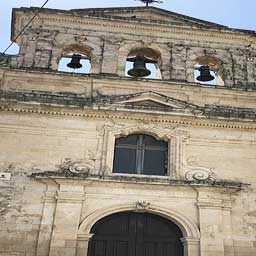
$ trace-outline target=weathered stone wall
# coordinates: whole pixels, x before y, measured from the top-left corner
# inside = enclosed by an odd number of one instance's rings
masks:
[[[149,13],[141,9],[135,14],[128,10],[119,15],[118,10],[101,11],[79,10],[71,12],[43,10],[33,23],[19,39],[20,51],[19,56],[4,56],[0,63],[0,249],[0,256],[81,256],[87,255],[88,242],[92,235],[90,229],[96,221],[110,214],[123,211],[151,212],[173,220],[183,232],[184,256],[256,256],[256,185],[255,168],[256,164],[255,105],[256,100],[255,83],[255,33],[229,29],[225,27],[182,16],[166,14],[156,9]],[[168,142],[168,176],[156,177],[142,175],[112,174],[115,138],[138,132],[149,134]],[[158,66],[163,80],[124,79],[126,58],[132,52],[142,49],[154,49],[149,54],[159,57]],[[62,55],[70,52],[79,52],[89,56],[92,66],[91,75],[58,73],[58,63]],[[194,64],[206,62],[217,70],[222,80],[215,88],[194,83]],[[25,25],[33,9],[14,10],[13,36]]]
[[[107,22],[106,17],[97,16],[97,23],[92,16],[83,16],[83,20],[79,20],[79,17],[74,16],[73,20],[65,18],[60,14],[49,11],[36,19],[31,28],[26,31],[19,41],[20,49],[19,59],[16,65],[20,67],[49,68],[54,70],[58,70],[58,63],[65,49],[70,46],[82,46],[87,48],[87,55],[91,58],[92,68],[91,73],[103,73],[125,75],[124,71],[126,58],[130,52],[136,48],[149,48],[161,52],[161,59],[159,62],[163,80],[181,80],[191,82],[195,82],[194,73],[194,65],[199,62],[196,60],[203,57],[207,59],[206,63],[220,75],[223,81],[217,81],[217,84],[229,87],[234,87],[246,89],[255,89],[255,64],[256,66],[255,36],[253,33],[238,31],[236,33],[232,30],[225,27],[216,32],[216,27],[210,28],[204,30],[195,26],[191,29],[182,26],[173,28],[164,26],[159,30],[159,24],[151,24],[149,28],[147,23],[134,19],[128,23],[122,19],[111,21],[111,16]],[[25,15],[22,11],[16,11],[16,19],[18,24]],[[210,60],[208,59],[216,59],[218,65]],[[61,26],[55,26],[59,22],[63,22]],[[125,47],[126,51],[122,51]]]
[[[66,181],[61,179],[56,182],[45,180],[34,180],[28,176],[32,173],[56,170],[58,165],[68,157],[74,161],[83,160],[99,173],[102,171],[101,166],[106,152],[102,151],[104,138],[104,126],[113,130],[117,127],[122,128],[140,125],[137,120],[124,120],[118,119],[69,117],[54,115],[47,115],[1,112],[1,171],[12,175],[10,180],[1,180],[1,255],[44,255],[48,255],[51,245],[51,255],[67,252],[74,256],[77,247],[78,225],[91,213],[120,205],[134,205],[138,201],[145,201],[157,207],[176,211],[181,213],[194,222],[200,227],[202,239],[202,250],[206,250],[212,240],[212,255],[217,252],[223,255],[230,255],[231,250],[237,253],[232,255],[255,255],[255,202],[256,198],[255,187],[256,182],[254,172],[256,148],[255,141],[255,132],[236,129],[218,128],[202,128],[190,126],[179,126],[166,123],[165,125],[157,124],[157,128],[166,130],[181,129],[188,134],[189,139],[183,143],[182,160],[180,175],[184,179],[185,172],[191,167],[202,167],[210,169],[221,179],[233,180],[252,184],[243,191],[233,191],[229,193],[227,189],[201,188],[185,187],[177,185],[163,185],[161,180],[155,181],[151,184],[140,184],[139,178],[134,185],[134,180],[123,183],[112,181],[105,183],[103,178],[97,181],[71,180],[69,187],[65,187]],[[79,243],[82,248],[78,252],[84,255],[86,242],[80,237]],[[141,124],[146,131],[147,126],[142,120]],[[62,190],[58,191],[58,183],[62,184]],[[127,118],[132,118],[133,114],[126,113]],[[203,202],[201,208],[197,207],[198,202]],[[197,189],[199,189],[202,199],[198,197]],[[147,125],[152,131],[152,124]],[[186,213],[182,210],[186,207]],[[55,196],[57,195],[57,206]]]

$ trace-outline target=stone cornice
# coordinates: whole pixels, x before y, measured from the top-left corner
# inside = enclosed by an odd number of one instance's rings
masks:
[[[213,29],[209,28],[205,29],[194,27],[186,27],[171,25],[173,26],[155,24],[144,22],[137,23],[133,21],[113,20],[107,19],[109,18],[83,16],[75,15],[72,12],[72,15],[57,14],[51,13],[40,13],[40,19],[44,21],[44,25],[48,21],[53,21],[57,23],[55,24],[73,23],[96,26],[99,26],[99,31],[101,31],[104,26],[104,32],[108,26],[109,28],[109,33],[116,29],[123,31],[130,30],[128,29],[135,30],[143,31],[151,33],[163,33],[165,38],[168,38],[167,35],[182,35],[186,38],[190,39],[195,38],[208,38],[210,40],[218,38],[220,40],[235,40],[240,41],[242,44],[249,45],[247,44],[256,45],[256,38],[249,34],[238,31],[231,30],[223,30]],[[12,27],[14,27],[12,37],[14,37],[17,32],[20,28],[21,24],[20,23],[21,17],[19,20],[19,24],[17,27],[17,16],[15,22]],[[21,16],[28,16],[28,14],[23,14],[22,12]],[[137,31],[134,33],[138,33]]]
[[[229,129],[244,130],[255,131],[256,127],[254,123],[244,122],[239,122],[220,120],[215,119],[211,120],[196,119],[187,117],[185,118],[173,116],[168,116],[160,117],[157,115],[155,116],[151,114],[133,115],[127,115],[127,113],[120,111],[119,112],[108,110],[109,111],[91,110],[87,109],[83,110],[78,110],[76,109],[72,110],[68,110],[64,108],[56,108],[52,107],[52,110],[49,106],[35,105],[31,106],[19,104],[18,106],[0,106],[0,111],[8,112],[12,112],[22,114],[33,114],[53,116],[65,116],[83,118],[109,119],[130,120],[144,121],[148,122],[157,123],[164,123],[203,127],[216,128],[224,128]]]
[[[65,181],[70,180],[71,183],[75,181],[76,185],[79,181],[87,185],[94,182],[109,183],[111,182],[116,183],[139,184],[159,185],[166,186],[179,186],[183,187],[186,186],[190,186],[194,187],[198,189],[202,188],[207,190],[208,187],[213,188],[217,188],[221,191],[233,190],[236,191],[242,190],[251,185],[240,182],[227,180],[221,180],[211,181],[207,180],[203,181],[199,181],[193,180],[194,181],[183,180],[179,180],[171,179],[167,177],[161,177],[163,178],[148,176],[146,177],[121,175],[92,175],[88,173],[70,173],[70,174],[59,172],[45,172],[37,173],[33,173],[31,177],[37,180],[48,180],[49,178],[56,181],[57,183],[61,183],[61,180]],[[69,195],[68,192],[63,195]]]

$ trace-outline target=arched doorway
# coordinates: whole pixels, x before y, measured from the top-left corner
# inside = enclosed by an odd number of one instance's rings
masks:
[[[180,238],[182,238],[182,233],[178,226],[169,220],[154,214],[133,212],[123,212],[119,213],[113,214],[102,219],[95,223],[90,232],[94,234],[89,243],[89,247],[88,256],[183,256],[183,246]]]

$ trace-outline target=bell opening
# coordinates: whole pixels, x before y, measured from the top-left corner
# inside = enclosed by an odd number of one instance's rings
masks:
[[[86,74],[90,73],[91,66],[89,58],[86,55],[78,53],[71,53],[67,54],[64,54],[60,60],[59,62],[58,71],[64,72],[75,73],[79,73]]]
[[[157,69],[154,63],[156,63],[157,62],[144,57],[138,56],[136,56],[132,58],[127,58],[126,67],[126,76],[130,77],[141,78],[147,78],[152,79],[156,78],[157,73]]]
[[[195,82],[198,82],[202,84],[211,85],[216,85],[216,73],[212,70],[211,70],[209,66],[205,65],[196,64],[194,72]]]

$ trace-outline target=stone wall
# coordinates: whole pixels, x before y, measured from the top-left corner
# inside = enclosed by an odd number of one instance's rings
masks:
[[[143,49],[148,48],[160,52],[161,56],[158,63],[164,80],[180,80],[195,83],[194,72],[194,65],[199,62],[210,66],[222,79],[217,81],[217,85],[247,89],[255,89],[255,34],[251,31],[235,30],[223,27],[216,32],[216,25],[202,30],[202,24],[195,24],[190,28],[191,24],[187,22],[178,27],[164,25],[159,30],[159,24],[148,24],[136,18],[129,22],[120,16],[118,20],[111,20],[112,16],[104,16],[90,14],[90,16],[84,15],[82,19],[75,11],[72,18],[67,18],[64,14],[48,10],[35,20],[33,24],[19,40],[20,52],[18,60],[14,66],[52,69],[57,70],[59,61],[64,53],[78,51],[87,55],[91,60],[92,68],[90,73],[106,73],[124,76],[126,57],[135,49]],[[22,10],[17,9],[14,13],[16,20],[16,27],[20,27],[27,14]],[[56,26],[57,22],[62,22],[62,26]]]
[[[183,234],[184,256],[254,256],[256,252],[256,186],[255,167],[256,163],[255,106],[255,32],[235,30],[219,25],[165,12],[156,8],[136,9],[131,12],[129,8],[118,15],[120,10],[74,10],[70,12],[44,9],[18,41],[20,51],[18,56],[3,56],[0,63],[0,256],[78,256],[87,255],[88,243],[92,235],[89,231],[97,221],[110,214],[124,211],[147,212],[168,218],[179,226]],[[166,176],[158,177],[143,175],[124,175],[112,173],[115,139],[133,133],[149,134],[168,143],[168,168]],[[162,78],[154,80],[124,78],[126,57],[137,51],[142,51],[157,59]],[[77,51],[90,57],[92,67],[90,75],[57,72],[61,55]],[[208,64],[217,71],[219,82],[215,87],[194,83],[194,67],[195,63]],[[34,9],[14,9],[12,36],[26,23]]]
[[[181,179],[185,179],[186,172],[194,168],[204,168],[215,173],[218,179],[238,181],[252,186],[241,189],[216,188],[212,185],[206,187],[173,185],[164,184],[164,179],[149,181],[147,185],[143,180],[133,178],[129,181],[112,180],[111,173],[105,173],[106,178],[100,178],[102,174],[102,161],[105,157],[106,152],[102,151],[104,147],[104,127],[113,130],[117,127],[123,129],[136,126],[141,133],[140,126],[146,131],[147,124],[132,120],[133,114],[126,114],[131,120],[96,118],[67,117],[56,114],[38,114],[2,112],[1,117],[1,172],[11,174],[10,180],[1,180],[1,255],[48,255],[51,246],[51,255],[58,255],[63,253],[83,255],[85,251],[86,240],[82,231],[79,238],[78,226],[89,214],[116,206],[122,208],[122,204],[135,206],[137,201],[145,201],[156,207],[180,213],[200,227],[202,239],[201,250],[209,250],[209,243],[213,243],[211,249],[212,253],[205,251],[205,255],[214,255],[217,251],[222,255],[255,255],[255,249],[255,186],[256,182],[254,172],[256,148],[255,141],[255,132],[236,129],[218,128],[202,128],[185,125],[157,124],[157,129],[172,133],[173,129],[180,129],[187,133],[188,139],[182,143],[181,161],[183,166],[178,170]],[[38,179],[31,178],[30,175],[47,171],[56,171],[61,163],[65,162],[67,158],[89,167],[97,175],[97,179],[76,179],[72,178]],[[76,250],[78,237],[81,249]],[[148,129],[152,129],[152,124],[148,124]],[[186,207],[186,213],[182,210]]]

